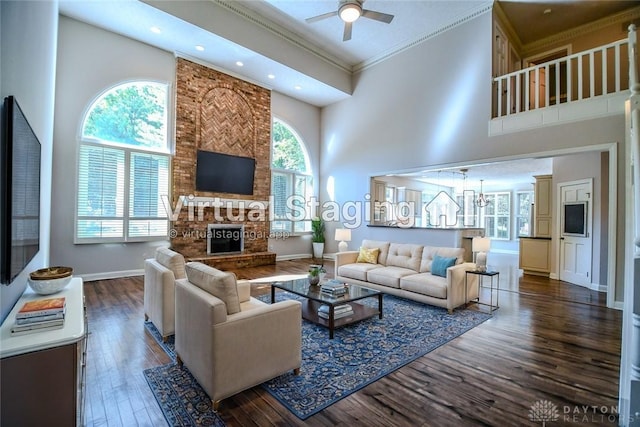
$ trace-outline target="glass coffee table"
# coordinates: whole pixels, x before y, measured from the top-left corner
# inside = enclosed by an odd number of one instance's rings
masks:
[[[321,291],[321,285],[311,286],[306,278],[293,280],[274,282],[271,287],[271,303],[275,303],[275,290],[280,289],[302,297],[306,299],[302,304],[302,318],[311,322],[329,328],[329,339],[334,338],[334,330],[340,327],[373,317],[377,315],[381,320],[383,316],[383,303],[382,299],[383,293],[373,289],[351,284],[346,285],[347,292],[338,296],[329,295]],[[357,301],[375,297],[378,301],[377,308],[355,302]],[[340,312],[348,304],[352,310],[342,317],[336,314],[336,306]],[[322,305],[325,312],[326,319],[317,312]]]

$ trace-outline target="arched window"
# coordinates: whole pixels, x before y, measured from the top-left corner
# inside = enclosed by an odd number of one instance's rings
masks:
[[[304,144],[298,135],[289,125],[278,119],[274,119],[272,131],[272,182],[273,208],[274,216],[271,223],[271,231],[295,233],[311,231],[310,221],[313,213],[308,211],[306,204],[313,195],[313,189],[309,158]]]
[[[168,232],[168,220],[162,198],[168,198],[170,161],[167,127],[168,101],[168,85],[150,81],[137,81],[120,84],[102,93],[92,102],[83,118],[78,153],[77,198],[75,243],[93,243],[113,241],[138,241],[158,239],[166,239]]]

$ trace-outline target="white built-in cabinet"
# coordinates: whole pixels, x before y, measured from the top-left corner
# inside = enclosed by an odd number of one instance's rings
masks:
[[[536,179],[535,185],[534,206],[534,237],[550,238],[552,234],[553,215],[552,196],[552,175],[541,175],[533,177]]]
[[[525,274],[541,275],[548,276],[551,271],[551,242],[553,218],[552,187],[552,175],[540,175],[535,177],[533,229],[535,235],[531,237],[521,237],[519,248],[519,268],[523,269]]]

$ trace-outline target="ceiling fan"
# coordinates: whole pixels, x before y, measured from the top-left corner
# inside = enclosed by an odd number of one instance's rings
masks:
[[[393,15],[387,14],[380,12],[364,9],[362,6],[365,0],[340,0],[338,10],[326,13],[313,17],[308,18],[304,21],[311,23],[335,16],[339,16],[345,23],[343,37],[343,41],[347,41],[351,39],[352,29],[353,22],[357,20],[360,16],[385,23],[391,23],[394,17]]]

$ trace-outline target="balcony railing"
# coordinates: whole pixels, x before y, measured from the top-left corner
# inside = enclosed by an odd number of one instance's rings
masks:
[[[619,41],[527,68],[494,78],[494,100],[493,117],[498,118],[533,110],[623,92],[629,89],[628,77],[629,73],[628,39]]]

